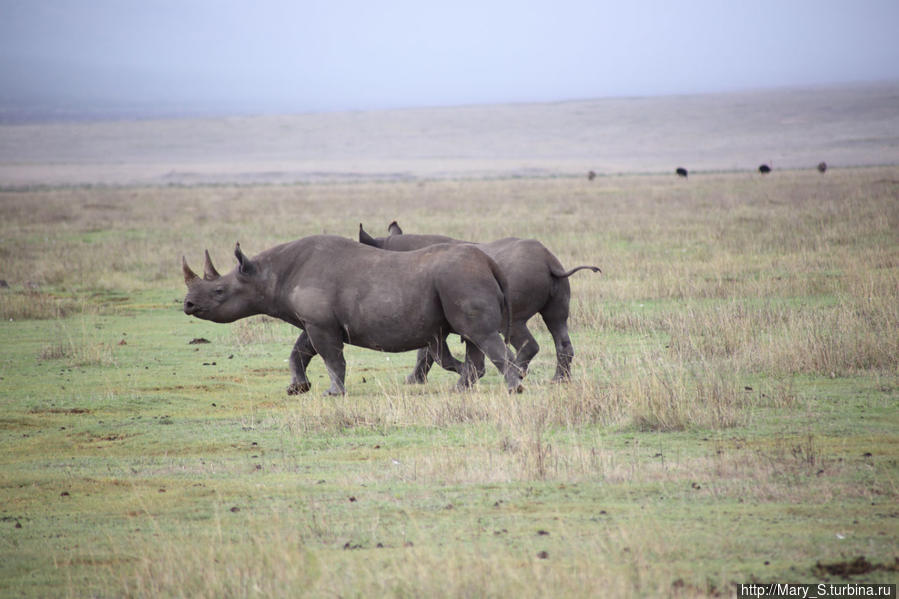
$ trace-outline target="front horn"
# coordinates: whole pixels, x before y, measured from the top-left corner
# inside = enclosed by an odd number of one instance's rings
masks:
[[[182,266],[184,277],[185,283],[189,286],[195,280],[199,278],[197,274],[192,271],[188,265],[184,256],[182,256]]]

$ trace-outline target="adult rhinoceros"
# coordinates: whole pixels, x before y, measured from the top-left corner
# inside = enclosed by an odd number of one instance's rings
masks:
[[[182,258],[183,273],[188,289],[183,305],[184,313],[223,324],[260,313],[274,317],[303,329],[290,356],[292,379],[287,394],[303,393],[310,389],[305,367],[316,353],[324,360],[332,383],[326,394],[343,394],[345,374],[344,343],[394,353],[428,346],[443,367],[460,372],[457,388],[467,388],[478,379],[477,365],[470,356],[484,352],[503,374],[509,391],[520,391],[521,376],[498,331],[508,331],[509,306],[504,294],[504,278],[494,261],[473,247],[445,244],[406,253],[384,252],[337,236],[311,236],[273,247],[250,259],[236,246],[237,267],[225,276],[216,271],[207,252],[203,279],[196,275]],[[466,360],[463,365],[451,357],[445,343],[446,335],[456,332],[467,341]]]
[[[416,250],[436,244],[473,245],[491,257],[505,275],[508,285],[507,293],[511,307],[510,343],[518,350],[514,362],[524,375],[527,371],[528,365],[539,350],[539,345],[527,327],[527,321],[539,311],[553,339],[556,348],[557,366],[553,381],[558,382],[570,379],[570,365],[574,355],[567,324],[571,292],[568,277],[582,269],[600,272],[597,266],[579,266],[566,271],[558,259],[540,242],[532,239],[506,238],[489,243],[474,244],[440,235],[405,235],[395,220],[388,227],[389,237],[374,238],[365,231],[360,223],[359,240],[362,244],[400,252]],[[408,382],[424,382],[435,357],[424,348],[419,352],[415,370],[406,378]],[[474,355],[479,371],[483,375],[483,356]]]

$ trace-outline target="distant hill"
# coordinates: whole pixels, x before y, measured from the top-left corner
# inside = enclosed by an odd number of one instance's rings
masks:
[[[813,168],[822,160],[832,167],[899,163],[899,82],[875,84],[764,90],[722,94],[582,100],[568,102],[286,115],[163,119],[78,120],[0,124],[0,185],[104,183],[113,184],[151,184],[221,182],[291,182],[329,180],[523,176],[581,176],[592,170],[601,175],[622,172],[673,172],[678,165],[688,168],[691,176],[706,170],[754,170],[765,161],[776,169]]]

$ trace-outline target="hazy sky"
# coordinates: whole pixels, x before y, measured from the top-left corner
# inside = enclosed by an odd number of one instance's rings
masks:
[[[0,0],[0,102],[7,104],[36,103],[56,106],[128,104],[258,112],[362,109],[503,102],[551,101],[581,98],[721,91],[763,87],[899,79],[899,0],[615,0],[443,0]]]

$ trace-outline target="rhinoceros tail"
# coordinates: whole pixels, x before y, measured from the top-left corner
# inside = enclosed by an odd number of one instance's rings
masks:
[[[501,332],[504,342],[508,344],[510,336],[511,328],[512,313],[509,295],[509,288],[507,280],[505,276],[493,259],[487,256],[490,267],[495,279],[499,285],[503,298],[502,308],[503,318],[503,328]]]
[[[554,277],[561,278],[566,278],[579,271],[583,269],[591,269],[594,273],[598,272],[600,273],[602,272],[600,268],[596,266],[583,265],[571,269],[567,271],[558,270],[558,269],[551,267],[551,272]]]

